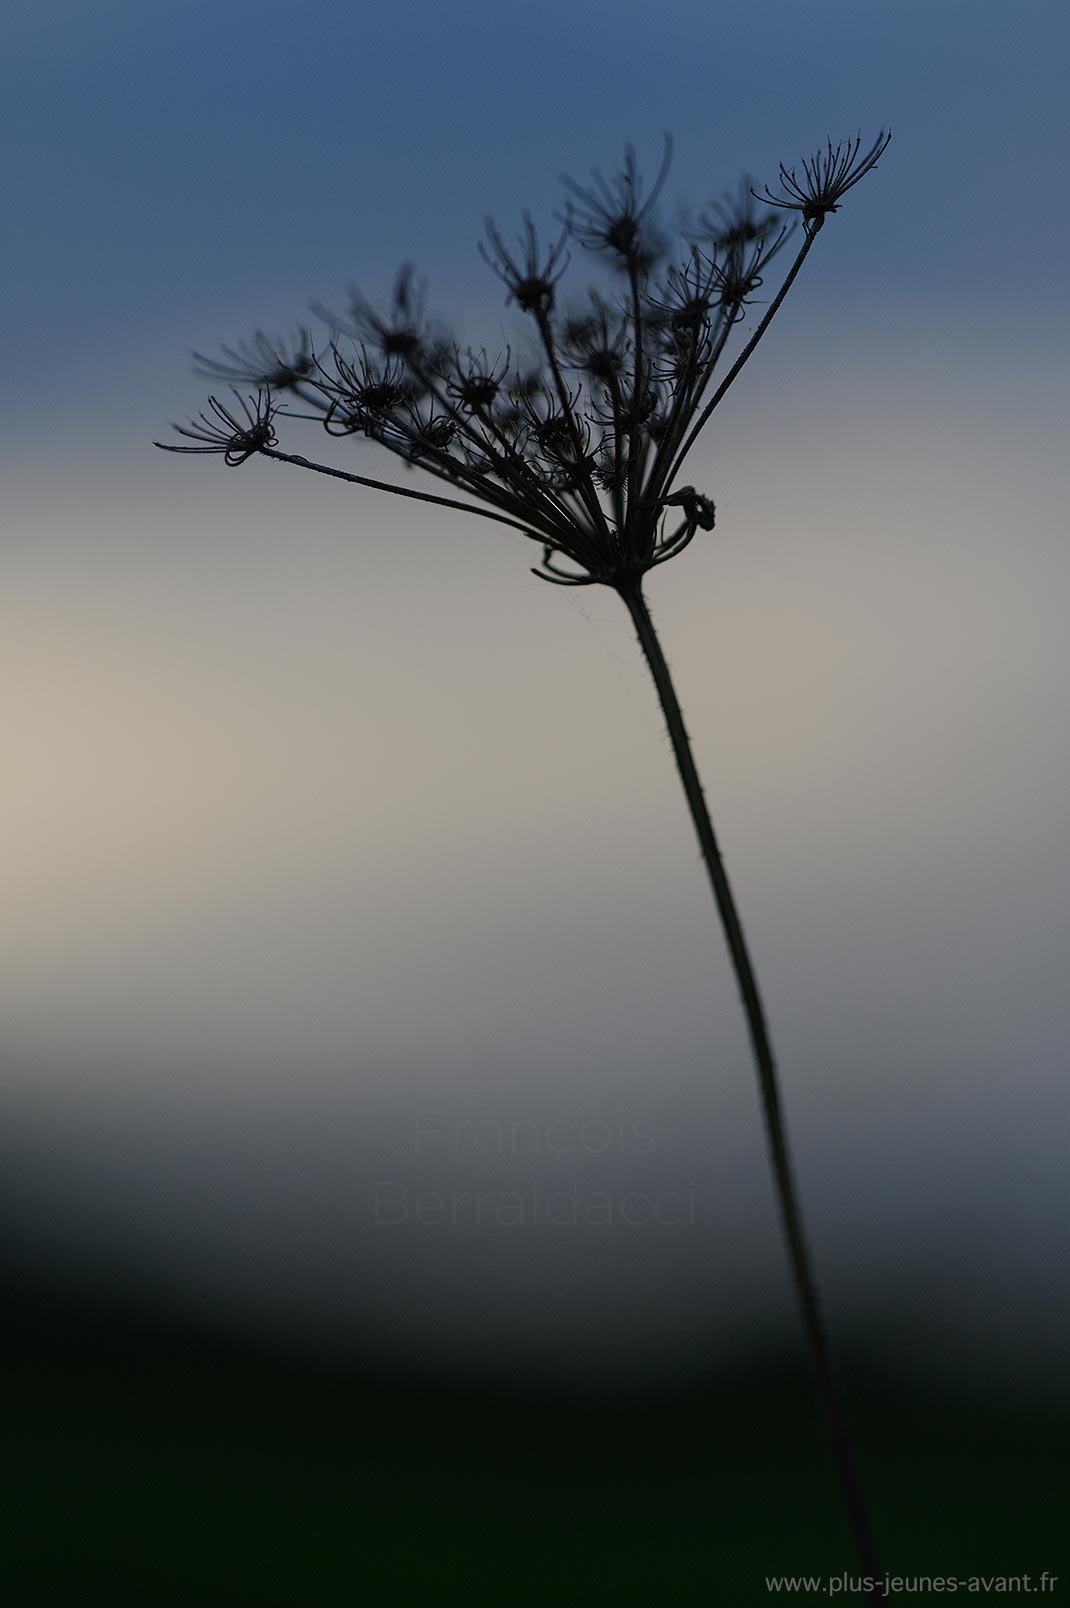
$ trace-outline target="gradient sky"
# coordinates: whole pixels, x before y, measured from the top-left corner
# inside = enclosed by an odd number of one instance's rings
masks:
[[[487,211],[509,230],[525,205],[549,221],[562,172],[610,166],[630,138],[650,168],[668,128],[678,144],[669,195],[694,205],[844,133],[894,126],[890,152],[829,225],[763,346],[687,470],[718,503],[718,526],[650,587],[769,999],[817,1249],[841,1306],[921,1336],[983,1331],[1037,1357],[1070,1339],[1070,1310],[1053,1293],[1068,1247],[1062,1171],[1068,1007],[1066,399],[1065,6],[1039,3],[661,4],[472,3],[400,5],[8,0],[0,72],[6,175],[1,716],[10,755],[2,809],[7,1139],[17,1230],[49,1255],[120,1264],[191,1302],[233,1302],[296,1324],[343,1320],[415,1346],[428,1329],[461,1347],[689,1347],[790,1313],[738,1005],[655,707],[626,621],[612,596],[553,593],[530,578],[524,539],[254,462],[238,471],[152,452],[150,440],[204,400],[187,355],[264,328],[281,334],[352,282],[381,295],[408,258],[430,279],[432,306],[493,345],[508,338],[500,288],[474,254]],[[535,1177],[597,1189],[697,1189],[701,1222],[689,1233],[389,1233],[371,1223],[369,1184],[508,1187]],[[650,1124],[652,1154],[478,1157],[463,1143],[416,1155],[412,1117],[424,1107],[456,1120]],[[342,444],[334,461],[389,472],[370,449]]]

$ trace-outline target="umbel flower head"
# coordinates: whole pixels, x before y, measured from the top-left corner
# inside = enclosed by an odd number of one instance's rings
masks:
[[[866,153],[860,156],[861,135],[850,141],[842,141],[834,147],[829,138],[824,149],[801,161],[801,179],[796,168],[779,167],[779,179],[784,193],[778,196],[766,186],[757,198],[774,207],[801,212],[805,229],[815,232],[821,227],[827,215],[838,210],[842,197],[876,165],[891,139],[891,130],[881,132]]]
[[[236,408],[227,408],[213,395],[208,400],[208,413],[203,411],[185,426],[173,425],[177,433],[195,442],[193,446],[153,443],[167,450],[180,453],[221,455],[228,466],[238,466],[256,453],[273,448],[277,440],[272,423],[274,409],[269,392],[265,389],[257,392],[254,398],[244,399],[234,390]]]
[[[259,329],[250,340],[239,342],[235,347],[221,346],[224,362],[194,352],[195,373],[212,380],[224,380],[230,385],[254,385],[268,389],[282,390],[308,375],[314,367],[311,345],[311,331],[300,327],[293,343],[273,342]]]
[[[190,444],[168,450],[221,455],[232,466],[258,454],[432,504],[460,508],[515,528],[541,545],[542,558],[533,573],[562,586],[606,584],[624,593],[714,523],[714,502],[678,480],[694,441],[763,336],[829,213],[882,155],[890,136],[882,133],[863,156],[859,140],[838,145],[779,173],[781,193],[742,186],[736,198],[715,200],[670,244],[657,228],[655,210],[672,158],[668,138],[654,184],[645,188],[632,148],[611,178],[595,170],[585,186],[565,177],[566,199],[557,234],[546,245],[527,213],[515,246],[491,219],[479,252],[506,289],[506,302],[526,325],[527,342],[497,351],[471,348],[431,321],[410,264],[401,269],[389,307],[381,310],[354,288],[344,317],[317,306],[330,331],[318,352],[305,329],[290,343],[273,343],[262,332],[213,359],[195,354],[202,375],[256,391],[236,407],[210,397],[207,410],[178,431]],[[280,450],[275,431],[283,420],[317,424],[331,437],[369,437],[406,467],[439,482],[450,496],[379,481]],[[769,279],[791,232],[790,212],[802,214],[802,242],[776,289]],[[597,276],[582,296],[565,299],[568,269],[577,257],[589,261]],[[745,341],[736,331],[755,319]]]

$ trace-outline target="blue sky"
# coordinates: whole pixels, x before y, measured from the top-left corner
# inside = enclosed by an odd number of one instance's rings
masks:
[[[95,380],[106,412],[109,374],[126,390],[133,365],[144,390],[165,389],[157,364],[178,375],[185,347],[256,323],[288,320],[353,276],[383,289],[399,260],[416,258],[451,312],[494,297],[472,252],[487,210],[508,223],[527,204],[544,218],[558,200],[557,173],[612,163],[628,138],[652,161],[666,127],[677,137],[676,194],[697,201],[734,183],[744,169],[766,177],[825,138],[893,123],[897,143],[828,254],[817,317],[833,326],[837,315],[922,323],[992,319],[997,342],[1010,322],[1026,337],[1057,310],[1066,223],[1057,195],[1063,128],[1059,79],[1067,29],[1063,7],[1032,3],[1013,9],[983,4],[663,5],[655,27],[647,5],[410,4],[384,8],[349,4],[93,5],[47,0],[8,13],[3,70],[5,145],[19,154],[6,179],[8,216],[19,244],[4,266],[19,317],[4,346],[19,381],[5,399],[22,433],[26,398]]]

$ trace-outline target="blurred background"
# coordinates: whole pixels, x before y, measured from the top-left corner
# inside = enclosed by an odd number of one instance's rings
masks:
[[[416,261],[435,310],[496,351],[515,326],[476,249],[488,211],[509,234],[526,206],[549,228],[563,173],[611,167],[630,139],[650,172],[666,128],[677,138],[665,220],[835,139],[894,126],[891,150],[831,221],[764,343],[692,457],[686,477],[718,503],[718,525],[649,586],[771,1010],[810,1231],[849,1376],[890,1563],[898,1571],[1058,1571],[1056,1450],[1068,1424],[1067,1002],[1066,469],[1065,7],[1044,3],[744,3],[396,5],[8,0],[0,78],[5,151],[2,714],[3,1269],[17,1450],[8,1463],[15,1601],[64,1601],[93,1582],[155,1602],[537,1601],[766,1600],[764,1574],[853,1567],[802,1361],[739,1003],[653,697],[625,615],[613,596],[540,587],[523,537],[255,460],[238,471],[154,452],[150,442],[205,401],[188,356],[263,330],[282,338],[352,284],[385,299],[400,262]],[[292,424],[282,446],[391,478],[383,451]]]

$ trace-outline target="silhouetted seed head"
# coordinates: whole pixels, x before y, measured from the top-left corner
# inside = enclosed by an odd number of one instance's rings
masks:
[[[590,347],[584,355],[582,366],[593,379],[606,382],[615,381],[621,374],[623,367],[623,354],[614,346],[607,343],[600,343]]]
[[[323,421],[328,433],[337,435],[376,434],[383,421],[412,400],[413,391],[405,366],[397,362],[373,357],[361,346],[353,362],[346,359],[335,344],[331,346],[333,373],[317,361],[318,377],[312,382],[328,403]]]
[[[568,367],[587,374],[591,379],[613,385],[624,373],[630,338],[627,322],[600,297],[593,295],[591,310],[584,314],[575,314],[566,323],[562,332],[562,346],[568,358]]]
[[[598,169],[592,170],[591,183],[585,188],[566,174],[560,179],[570,194],[562,220],[568,232],[589,250],[610,252],[627,265],[638,268],[648,266],[656,251],[653,241],[644,237],[644,229],[667,176],[672,157],[672,140],[666,134],[661,168],[649,194],[644,201],[642,181],[637,168],[634,147],[627,147],[623,165],[610,183]]]
[[[592,427],[586,419],[580,421],[579,428],[563,413],[551,410],[541,419],[533,412],[531,429],[532,455],[539,460],[547,484],[558,491],[575,492],[585,477],[590,477],[598,465],[596,456],[592,451]]]
[[[492,219],[486,219],[485,225],[489,249],[480,242],[478,249],[483,259],[509,289],[507,302],[514,303],[523,311],[540,315],[548,313],[553,306],[555,286],[568,264],[567,256],[562,260],[568,235],[567,227],[563,230],[558,240],[543,258],[540,252],[536,231],[529,215],[524,213],[524,231],[521,237],[519,258],[508,250]]]
[[[534,572],[556,585],[609,585],[627,593],[651,569],[682,552],[698,531],[713,529],[714,504],[690,486],[676,487],[693,444],[762,336],[829,212],[875,163],[888,144],[884,134],[863,155],[858,141],[821,152],[797,170],[780,169],[784,195],[759,197],[749,188],[706,209],[695,228],[683,228],[664,269],[652,219],[672,155],[668,139],[655,183],[646,190],[632,149],[609,180],[596,171],[588,186],[565,180],[569,198],[563,231],[543,247],[527,213],[515,246],[490,221],[481,251],[529,332],[521,363],[508,347],[493,360],[428,321],[411,265],[402,268],[384,310],[353,290],[347,319],[321,309],[333,332],[327,352],[318,357],[305,330],[288,349],[258,332],[248,344],[223,349],[224,361],[197,358],[203,373],[256,386],[256,396],[231,407],[211,398],[204,413],[178,432],[191,443],[167,450],[218,454],[234,466],[258,451],[363,484],[483,515],[512,527],[541,545],[544,560]],[[275,420],[317,422],[332,437],[363,436],[439,485],[443,495],[389,484],[276,451]],[[594,285],[567,312],[558,305],[570,237],[599,256],[618,278]],[[790,233],[771,207],[801,214],[806,239],[775,293],[770,268]],[[769,300],[756,327],[735,352],[736,325],[758,293]],[[270,398],[287,389],[300,403],[277,409]]]
[[[321,303],[313,303],[313,309],[330,327],[336,336],[347,336],[365,349],[370,348],[386,359],[396,359],[422,365],[436,346],[436,339],[428,326],[424,310],[424,287],[416,285],[413,265],[405,263],[398,272],[389,310],[383,313],[367,299],[355,285],[350,287],[349,318],[339,317]]]
[[[414,421],[413,439],[409,451],[411,461],[416,462],[425,457],[445,454],[454,440],[457,432],[457,422],[447,416],[440,415]]]
[[[743,316],[747,303],[753,299],[764,282],[761,271],[779,250],[788,231],[781,229],[771,242],[759,235],[748,246],[738,242],[725,249],[721,258],[711,257],[697,250],[690,272],[669,283],[680,304],[679,311],[674,315],[673,327],[678,330],[686,312],[693,318],[703,302],[717,308],[719,317],[733,323]],[[691,294],[689,302],[685,297],[689,290]]]
[[[419,335],[411,328],[388,328],[383,331],[380,340],[380,349],[386,357],[396,356],[409,360],[419,354],[421,344]]]
[[[457,400],[466,413],[476,413],[488,410],[495,401],[508,370],[510,355],[508,351],[497,369],[489,365],[485,353],[480,353],[478,358],[469,351],[463,361],[458,359],[455,376],[447,382],[447,393]]]
[[[721,277],[715,264],[705,257],[694,247],[689,261],[683,268],[672,266],[667,270],[660,296],[648,292],[647,309],[651,326],[658,335],[672,343],[685,347],[705,339],[709,332],[721,299]]]
[[[882,130],[866,153],[860,156],[861,136],[833,145],[830,139],[824,149],[801,161],[801,178],[796,168],[787,169],[783,163],[779,167],[779,179],[784,194],[777,195],[766,185],[758,199],[776,207],[800,212],[807,230],[813,232],[820,228],[829,213],[837,211],[842,197],[874,167],[890,142],[891,130],[886,133]]]
[[[722,252],[747,246],[779,232],[776,215],[769,210],[759,211],[755,205],[757,197],[749,177],[743,177],[735,196],[726,193],[719,201],[710,201],[700,215],[699,223],[702,232],[715,251]]]
[[[292,389],[311,372],[314,366],[309,329],[301,328],[288,353],[285,343],[272,341],[260,330],[249,341],[237,343],[234,347],[220,345],[226,361],[219,361],[194,352],[195,372],[206,378],[214,380],[222,379],[232,385],[245,385],[277,391]]]
[[[242,416],[225,407],[212,395],[207,402],[212,417],[202,411],[185,426],[173,425],[177,433],[198,443],[192,446],[153,442],[161,449],[177,453],[222,455],[227,466],[237,466],[265,448],[277,444],[272,422],[274,413],[270,392],[259,391],[254,398],[244,399],[235,391],[235,397]]]

